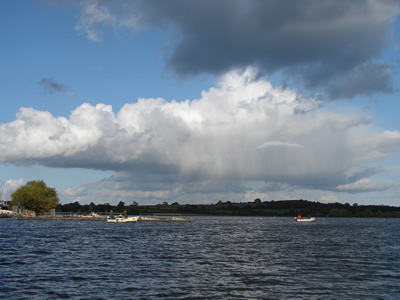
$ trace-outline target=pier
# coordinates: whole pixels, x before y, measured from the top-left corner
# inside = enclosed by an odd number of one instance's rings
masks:
[[[17,220],[55,220],[78,221],[106,221],[110,215],[106,214],[99,214],[93,213],[88,215],[84,214],[70,213],[57,213],[53,212],[41,214],[37,214],[32,211],[24,210],[23,213],[15,211],[7,210],[0,210],[0,217],[5,218]],[[188,219],[185,217],[169,215],[169,217],[163,216],[162,217],[156,216],[139,216],[138,222],[194,222],[194,220]]]

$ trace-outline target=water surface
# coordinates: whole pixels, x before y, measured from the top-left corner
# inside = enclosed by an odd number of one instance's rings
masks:
[[[58,299],[62,298],[87,299],[286,299],[295,297],[305,299],[350,299],[361,298],[400,299],[400,219],[334,218],[319,219],[312,223],[297,223],[291,218],[196,217],[194,223],[158,223],[154,222],[120,223],[69,221],[0,220],[0,271],[1,277],[0,298],[15,299]]]

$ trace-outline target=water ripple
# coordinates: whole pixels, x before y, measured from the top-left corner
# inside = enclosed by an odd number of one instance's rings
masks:
[[[390,219],[321,219],[314,223],[304,224],[296,223],[290,218],[233,218],[198,217],[194,223],[137,223],[113,224],[102,222],[34,221],[0,220],[0,227],[5,228],[0,234],[0,271],[2,275],[0,298],[17,299],[59,299],[63,298],[84,299],[258,299],[284,299],[296,297],[306,299],[339,299],[370,298],[393,299],[400,298],[400,235],[398,231],[400,220]]]

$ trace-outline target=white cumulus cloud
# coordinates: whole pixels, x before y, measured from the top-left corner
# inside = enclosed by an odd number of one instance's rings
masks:
[[[161,190],[176,188],[196,191],[200,185],[206,190],[243,189],[241,182],[248,180],[271,182],[292,186],[332,190],[348,190],[351,178],[360,181],[363,171],[356,176],[349,176],[359,163],[366,163],[394,154],[400,147],[400,133],[396,131],[377,132],[370,126],[370,117],[340,114],[320,110],[318,101],[312,98],[306,99],[291,90],[273,86],[265,79],[254,80],[257,72],[251,68],[243,73],[232,72],[223,77],[218,86],[202,93],[201,98],[179,102],[168,102],[163,99],[140,99],[135,103],[126,103],[116,115],[111,106],[103,104],[91,105],[86,103],[76,108],[68,118],[52,116],[49,112],[39,111],[32,108],[21,108],[15,121],[0,125],[0,162],[21,165],[38,164],[50,167],[95,169],[112,171],[124,178],[136,182],[133,189],[146,192],[157,186]],[[381,169],[372,167],[363,172],[368,176]]]
[[[0,178],[0,200],[4,200],[8,201],[11,200],[11,194],[17,189],[25,184],[25,181],[21,178],[19,179],[15,179],[17,180],[12,179],[6,180],[4,183]]]

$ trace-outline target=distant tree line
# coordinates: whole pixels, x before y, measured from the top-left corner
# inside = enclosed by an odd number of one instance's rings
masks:
[[[302,199],[298,200],[292,200],[262,201],[258,198],[252,202],[236,203],[219,201],[215,204],[204,204],[200,205],[186,204],[182,205],[176,202],[169,205],[167,202],[155,205],[139,205],[134,201],[130,206],[121,201],[117,205],[103,204],[97,204],[93,203],[82,205],[78,202],[66,204],[60,204],[58,195],[55,189],[47,186],[43,181],[29,181],[23,186],[17,189],[11,196],[11,201],[10,206],[17,206],[40,213],[45,213],[56,207],[57,212],[77,213],[81,214],[100,213],[106,214],[112,211],[116,213],[122,213],[125,211],[130,215],[149,214],[176,214],[209,215],[252,216],[297,216],[297,215],[321,217],[375,217],[400,218],[400,207],[377,205],[366,205],[333,203],[327,203],[314,202]]]
[[[69,212],[85,214],[96,213],[109,213],[112,211],[118,213],[122,213],[125,211],[130,215],[135,215],[140,214],[139,206],[136,204],[126,205],[121,200],[118,205],[102,204],[96,204],[92,202],[87,205],[82,205],[78,202],[75,202],[67,204],[61,204],[57,206],[57,211],[62,212]]]
[[[169,205],[167,202],[155,205],[139,205],[135,202],[130,205],[126,205],[121,201],[116,205],[91,203],[87,205],[82,205],[77,202],[66,204],[58,204],[57,210],[63,212],[89,213],[93,212],[102,213],[108,213],[112,210],[118,213],[126,212],[131,215],[148,214],[169,214],[214,215],[241,216],[297,216],[297,215],[321,217],[377,217],[396,218],[400,217],[400,207],[387,206],[381,205],[365,205],[333,203],[327,203],[314,202],[306,200],[287,200],[267,201],[263,202],[259,199],[255,199],[254,202],[236,203],[219,201],[215,204],[201,204],[196,205],[190,204],[179,204],[175,202]]]

